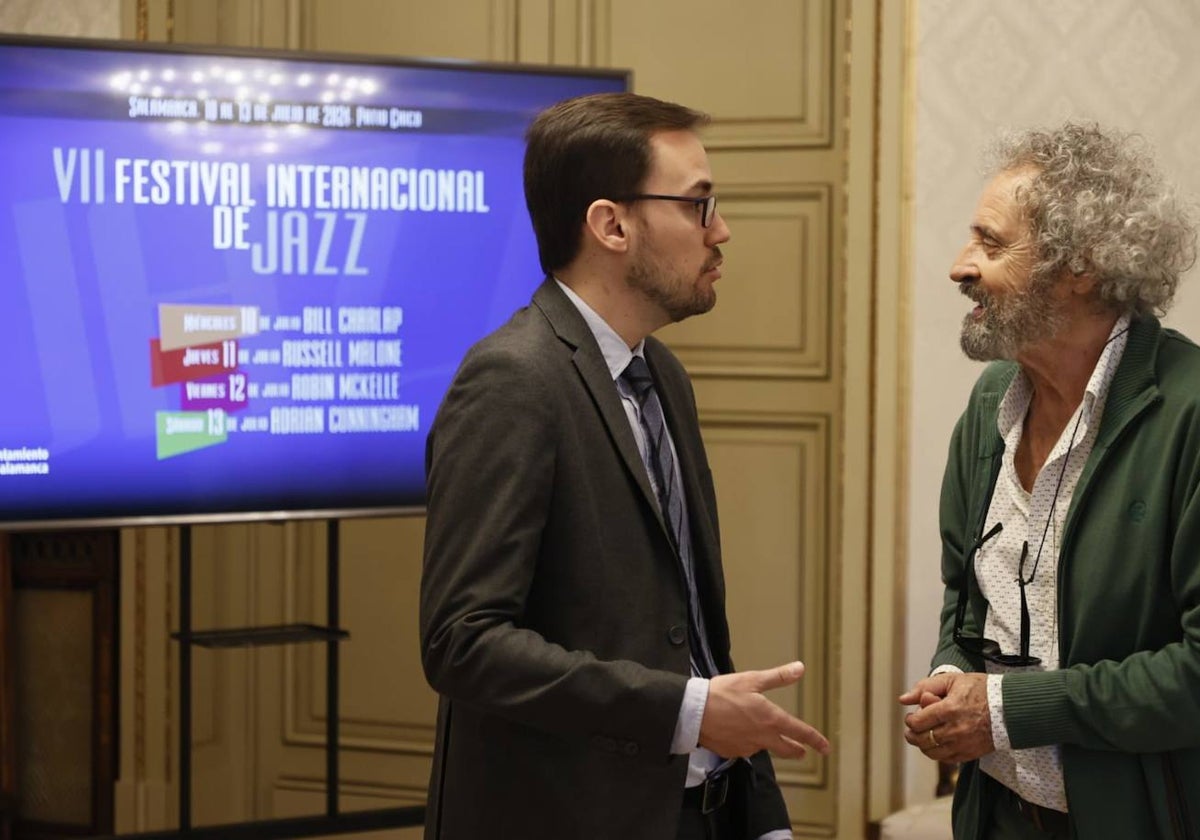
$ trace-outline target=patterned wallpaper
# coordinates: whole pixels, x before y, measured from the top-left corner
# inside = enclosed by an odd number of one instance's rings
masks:
[[[0,32],[53,35],[99,38],[119,38],[120,20],[120,0],[0,0]]]
[[[933,647],[940,601],[937,498],[949,435],[980,368],[958,352],[958,331],[967,305],[947,276],[951,260],[966,239],[968,221],[983,183],[978,164],[983,147],[1002,127],[1051,126],[1068,118],[1093,120],[1143,134],[1155,148],[1161,168],[1189,200],[1200,203],[1200,168],[1194,162],[1200,143],[1200,4],[1194,0],[1003,0],[909,0],[915,15],[915,170],[913,203],[912,336],[911,360],[907,672],[910,682],[925,673]],[[1193,270],[1182,286],[1167,322],[1200,341],[1200,272]],[[929,763],[912,750],[905,775],[909,803],[929,798]]]

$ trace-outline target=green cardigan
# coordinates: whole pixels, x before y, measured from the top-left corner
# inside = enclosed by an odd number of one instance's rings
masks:
[[[1149,316],[1133,320],[1125,352],[1112,382],[1096,443],[1081,475],[1067,516],[1057,574],[1060,671],[1014,673],[1003,680],[1005,723],[1014,749],[1061,744],[1066,794],[1077,837],[1200,840],[1200,347]],[[990,364],[979,379],[953,434],[941,495],[942,575],[946,587],[939,643],[932,667],[948,664],[982,673],[984,665],[955,647],[951,635],[959,590],[964,584],[964,551],[980,536],[1005,447],[997,429],[998,405],[1019,367],[1013,361]],[[954,803],[955,840],[982,838],[999,785],[971,762],[962,769]],[[988,605],[974,585],[965,625],[968,634],[980,634]]]

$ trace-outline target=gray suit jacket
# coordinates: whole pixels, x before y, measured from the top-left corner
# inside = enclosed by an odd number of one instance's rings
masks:
[[[689,671],[686,586],[613,380],[588,325],[552,279],[545,281],[527,307],[468,352],[434,421],[427,448],[428,506],[420,611],[422,652],[427,679],[441,697],[426,832],[427,838],[610,838],[658,840],[675,837],[687,762],[669,749]],[[714,656],[723,672],[731,669],[714,491],[689,379],[679,362],[659,341],[649,337],[644,348],[680,460],[691,521],[698,586]],[[751,835],[787,825],[786,812],[765,753],[739,766],[741,806]]]

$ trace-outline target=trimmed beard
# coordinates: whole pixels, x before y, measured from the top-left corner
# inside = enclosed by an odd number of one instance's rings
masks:
[[[967,357],[976,361],[1015,360],[1018,353],[1030,344],[1049,338],[1056,334],[1064,321],[1060,306],[1055,303],[1050,293],[1058,279],[1052,275],[1034,273],[1025,289],[999,298],[976,289],[975,283],[962,285],[962,293],[984,307],[982,317],[976,320],[972,311],[964,317],[959,345]]]
[[[647,249],[630,267],[625,279],[629,287],[640,292],[666,312],[671,322],[678,322],[694,315],[706,313],[714,307],[716,299],[715,291],[710,288],[706,290],[701,286],[699,275],[691,285],[682,276],[666,271],[656,257],[652,241],[646,241]],[[720,250],[715,248],[712,260],[706,262],[701,271],[701,275],[712,268],[720,259]]]

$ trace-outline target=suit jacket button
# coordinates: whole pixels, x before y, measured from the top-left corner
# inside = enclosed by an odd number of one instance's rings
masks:
[[[680,646],[686,643],[687,639],[687,632],[685,626],[676,624],[670,627],[668,633],[668,637],[671,643],[676,646]]]
[[[639,746],[634,742],[630,741],[623,744],[623,751],[626,756],[631,757],[635,757],[639,752]]]

